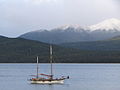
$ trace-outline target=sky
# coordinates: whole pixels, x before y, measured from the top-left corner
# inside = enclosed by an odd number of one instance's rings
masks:
[[[22,34],[28,32],[36,30],[45,29],[49,30],[51,29],[65,25],[72,25],[76,24],[82,26],[92,25],[102,21],[106,19],[115,18],[120,19],[120,0],[0,0],[0,35],[1,35],[9,37],[17,37]]]

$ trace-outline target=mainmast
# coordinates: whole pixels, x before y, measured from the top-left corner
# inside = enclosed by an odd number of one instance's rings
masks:
[[[52,55],[53,55],[52,49],[52,45],[50,45],[50,58],[51,70],[50,69],[51,75],[51,79],[53,79],[53,69],[52,71],[53,67],[52,64],[53,60],[51,59],[53,59]]]
[[[38,78],[38,68],[39,70],[38,63],[38,55],[37,57],[37,74],[36,78]]]

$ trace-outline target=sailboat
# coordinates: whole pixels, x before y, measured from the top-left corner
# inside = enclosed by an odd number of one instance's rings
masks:
[[[31,84],[63,84],[65,79],[69,79],[69,76],[65,77],[66,76],[63,76],[59,78],[54,78],[53,71],[53,56],[52,47],[50,44],[50,75],[44,74],[39,74],[38,69],[39,71],[38,62],[38,55],[37,58],[37,76],[36,74],[35,78],[31,78],[30,80]],[[45,77],[47,78],[39,77],[39,75],[43,76],[47,76]]]

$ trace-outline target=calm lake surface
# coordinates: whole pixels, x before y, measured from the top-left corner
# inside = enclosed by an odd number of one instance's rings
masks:
[[[55,77],[64,76],[70,76],[70,79],[65,81],[66,82],[62,85],[47,85],[31,84],[26,80],[32,77],[29,75],[33,75],[36,74],[36,64],[0,64],[0,90],[120,90],[120,64],[56,64],[54,65],[54,69]],[[46,73],[50,74],[49,73],[50,71],[49,68],[50,68],[49,64],[39,64],[40,69],[39,72]]]

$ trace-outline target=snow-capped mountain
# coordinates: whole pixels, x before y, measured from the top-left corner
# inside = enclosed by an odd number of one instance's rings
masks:
[[[86,41],[90,41],[103,40],[108,39],[114,37],[118,35],[120,35],[120,20],[112,18],[113,19],[106,20],[97,24],[89,26],[83,27],[79,25],[67,25],[56,28],[49,30],[42,30],[42,31],[40,30],[29,32],[22,35],[20,37],[28,39],[36,40],[44,42],[58,44],[58,43],[73,42]]]
[[[105,20],[97,24],[96,24],[89,26],[83,27],[79,25],[65,25],[54,29],[56,29],[65,30],[71,28],[73,28],[75,31],[77,29],[78,32],[80,29],[92,31],[99,30],[107,30],[105,31],[109,30],[107,31],[112,30],[116,30],[120,31],[120,20],[115,18],[110,18],[112,19]]]
[[[120,20],[113,18],[112,19],[106,20],[97,24],[89,26],[88,27],[91,31],[100,30],[109,30],[107,31],[112,30],[116,30],[120,31]]]
[[[61,26],[54,29],[58,29],[65,30],[69,28],[72,28],[77,29],[82,27],[79,25],[63,25],[65,26]]]
[[[65,26],[61,26],[53,29],[50,31],[56,31],[67,32],[65,31],[70,32],[83,32],[84,30],[84,28],[82,26],[78,25],[63,25]]]

